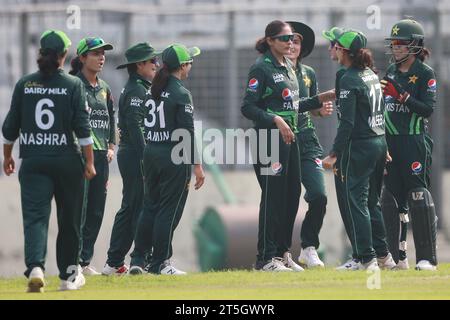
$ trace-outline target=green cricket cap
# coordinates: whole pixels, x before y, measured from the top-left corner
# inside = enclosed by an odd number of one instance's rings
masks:
[[[149,43],[145,42],[143,42],[132,46],[125,51],[125,55],[127,62],[122,64],[115,68],[117,69],[121,69],[127,67],[127,65],[139,62],[141,62],[149,60],[161,53],[155,51],[155,50]]]
[[[354,30],[347,30],[349,31],[344,31],[341,36],[337,39],[337,42],[343,47],[349,50],[350,52],[355,53],[359,50],[366,47],[367,43],[367,39],[366,37],[362,32]]]
[[[192,62],[194,57],[200,54],[201,50],[197,47],[193,47],[189,48],[181,44],[172,44],[162,51],[162,62],[166,65],[171,69],[175,69],[183,64]]]
[[[79,56],[90,51],[91,51],[102,48],[105,50],[112,50],[113,46],[110,44],[105,42],[102,38],[96,37],[86,37],[88,38],[84,38],[78,43],[77,50],[77,55]]]
[[[344,31],[342,28],[337,27],[333,27],[329,30],[325,30],[322,32],[322,36],[328,40],[331,41],[335,41],[341,36]]]
[[[41,36],[40,41],[40,45],[41,49],[50,49],[55,51],[60,54],[66,51],[70,46],[72,44],[70,39],[68,37],[63,31],[57,30],[46,30]]]

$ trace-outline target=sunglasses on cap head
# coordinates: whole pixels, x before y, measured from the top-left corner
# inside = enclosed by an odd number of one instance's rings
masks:
[[[103,39],[101,38],[96,38],[90,37],[92,38],[87,38],[86,37],[85,42],[81,48],[80,46],[77,50],[77,53],[78,55],[85,54],[91,49],[105,43]]]
[[[104,40],[100,38],[87,38],[86,41],[86,45],[90,48],[100,45],[104,43]]]
[[[291,34],[287,35],[282,35],[271,37],[273,39],[277,39],[282,42],[286,42],[293,41],[294,39],[294,34]]]

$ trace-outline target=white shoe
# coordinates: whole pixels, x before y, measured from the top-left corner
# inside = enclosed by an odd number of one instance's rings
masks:
[[[292,256],[290,252],[285,252],[283,256],[283,262],[284,266],[291,269],[296,272],[301,272],[305,270],[299,265],[293,261]]]
[[[112,267],[107,264],[106,263],[102,271],[102,275],[108,275],[106,276],[115,275],[123,275],[127,274],[129,267],[126,265],[125,264],[119,267]]]
[[[294,271],[292,269],[285,266],[282,258],[272,258],[271,260],[259,269],[259,270],[269,272],[290,272]]]
[[[324,267],[324,264],[320,259],[316,250],[314,246],[312,246],[302,249],[300,255],[298,259],[299,262],[302,267],[307,268]]]
[[[360,264],[360,270],[378,271],[380,271],[380,269],[376,258],[375,258],[370,261],[366,263],[362,264]]]
[[[99,272],[93,267],[89,265],[82,267],[82,271],[83,275],[89,276],[93,276],[100,275],[102,274]]]
[[[396,267],[399,270],[407,270],[409,269],[409,265],[408,260],[406,257],[404,260],[399,260]]]
[[[166,260],[164,263],[165,266],[160,272],[161,275],[186,275],[187,273],[183,271],[179,270],[172,266],[170,260]]]
[[[387,253],[389,254],[383,258],[377,258],[377,260],[379,268],[388,270],[392,270],[396,268],[396,264],[393,258],[391,253]]]
[[[341,271],[353,271],[360,270],[361,268],[361,264],[359,261],[359,260],[351,258],[352,259],[350,259],[342,265],[335,268],[337,269],[334,270]]]
[[[59,290],[61,291],[65,291],[78,290],[83,286],[85,285],[86,281],[84,275],[83,275],[81,266],[78,266],[78,272],[73,281],[63,280],[62,279],[60,285]]]
[[[34,267],[31,272],[28,278],[29,279],[28,284],[27,292],[31,293],[34,292],[43,292],[43,288],[45,285],[44,277],[44,273],[42,269],[39,267]]]
[[[415,269],[418,270],[432,271],[436,271],[437,269],[437,267],[433,265],[427,260],[420,260],[417,264]]]
[[[144,274],[144,269],[142,267],[135,265],[136,266],[131,266],[128,272],[129,275],[140,275]]]

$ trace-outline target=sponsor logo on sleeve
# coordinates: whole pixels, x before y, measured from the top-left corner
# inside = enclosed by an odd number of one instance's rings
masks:
[[[318,158],[317,158],[314,160],[317,165],[318,170],[319,169],[323,169],[322,160]]]
[[[257,88],[258,88],[259,84],[258,80],[256,78],[252,78],[251,80],[250,78],[248,85],[248,89],[253,92],[256,92]]]
[[[437,83],[435,79],[430,79],[428,82],[428,91],[431,92],[435,92],[437,87]]]
[[[411,164],[411,169],[414,175],[420,174],[422,172],[423,168],[422,164],[420,162],[416,161]]]
[[[340,99],[347,99],[348,95],[351,92],[348,90],[340,90],[339,100]]]
[[[277,174],[281,173],[281,172],[283,168],[281,163],[280,162],[276,162],[271,165],[272,172],[275,174]]]
[[[188,113],[193,114],[194,107],[192,105],[188,104],[186,104],[185,107],[185,112]]]

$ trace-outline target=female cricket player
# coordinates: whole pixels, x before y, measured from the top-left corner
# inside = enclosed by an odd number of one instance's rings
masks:
[[[342,172],[343,189],[348,206],[346,211],[349,215],[351,241],[353,248],[361,262],[360,269],[378,270],[380,268],[392,269],[396,266],[388,250],[385,235],[385,230],[379,201],[386,158],[387,148],[384,133],[384,107],[381,88],[378,77],[373,71],[373,61],[371,53],[366,47],[367,39],[361,32],[353,31],[345,31],[337,40],[336,46],[338,61],[347,68],[339,83],[339,97],[341,116],[337,134],[331,152],[323,161],[323,167],[331,169],[338,161]]]
[[[71,61],[72,69],[69,73],[80,78],[85,86],[90,116],[90,123],[92,132],[94,155],[94,164],[97,175],[91,180],[85,183],[86,191],[83,212],[81,238],[80,263],[84,275],[101,275],[90,263],[93,256],[95,243],[102,223],[105,207],[109,174],[109,163],[113,160],[115,143],[115,124],[113,98],[109,85],[103,80],[98,77],[105,63],[105,50],[112,50],[113,46],[97,36],[81,39],[77,48],[77,56]]]
[[[264,37],[258,40],[255,47],[262,55],[250,69],[247,88],[241,110],[243,115],[247,118],[254,121],[255,128],[258,132],[258,156],[254,167],[258,182],[262,190],[259,215],[258,252],[255,270],[280,272],[288,271],[304,271],[301,267],[294,262],[289,251],[291,240],[286,235],[292,236],[292,231],[299,203],[301,189],[300,160],[299,147],[296,141],[295,135],[298,131],[298,114],[299,108],[303,111],[321,108],[324,101],[334,99],[334,92],[328,92],[321,95],[315,96],[300,103],[299,94],[299,85],[291,62],[285,56],[290,54],[294,37],[291,26],[285,22],[274,20],[266,26]],[[279,159],[270,159],[266,161],[260,157],[261,153],[273,155],[274,149],[279,153]],[[278,129],[281,135],[272,146],[272,129]],[[266,134],[267,139],[263,144],[261,134]]]
[[[117,67],[117,69],[127,68],[129,78],[119,98],[118,125],[120,142],[117,157],[119,168],[123,183],[121,208],[116,215],[111,235],[107,261],[101,274],[108,275],[123,275],[128,271],[128,267],[125,263],[125,258],[132,245],[135,233],[137,221],[142,210],[144,188],[143,181],[142,164],[145,141],[143,132],[144,126],[144,120],[147,110],[145,104],[149,97],[149,87],[159,65],[156,57],[158,53],[147,43],[139,43],[127,49],[125,53],[127,62]]]
[[[187,273],[174,267],[170,261],[172,254],[172,241],[175,230],[181,218],[189,191],[192,166],[196,180],[194,189],[198,190],[204,183],[205,177],[200,160],[195,152],[194,129],[194,107],[191,94],[182,81],[187,79],[192,67],[194,57],[200,54],[200,49],[196,47],[188,48],[180,44],[172,44],[162,52],[163,67],[156,73],[151,90],[151,96],[146,104],[148,108],[147,116],[145,120],[145,134],[147,142],[144,152],[144,168],[145,190],[144,209],[139,221],[135,239],[135,248],[132,255],[130,274],[143,274],[147,252],[151,252],[151,256],[148,273],[168,275],[183,275]],[[175,151],[181,143],[185,145],[187,140],[187,147],[180,152]]]
[[[89,124],[84,85],[80,79],[66,74],[62,69],[71,41],[64,32],[56,30],[46,30],[41,37],[37,72],[25,76],[18,81],[14,90],[10,109],[2,126],[2,130],[5,140],[3,170],[8,176],[15,172],[15,163],[12,157],[12,151],[15,140],[20,137],[20,157],[22,161],[19,173],[25,244],[25,259],[26,269],[25,274],[28,278],[28,292],[42,292],[45,284],[44,277],[48,229],[52,197],[56,200],[58,229],[56,257],[61,281],[59,290],[76,290],[85,284],[85,279],[78,264],[79,258],[80,230],[82,214],[83,184],[83,164],[78,144],[82,147],[85,160],[84,175],[88,180],[95,176],[91,131]]]
[[[435,74],[432,68],[423,62],[431,53],[424,45],[425,40],[423,27],[416,20],[404,19],[394,25],[388,38],[392,64],[388,68],[382,84],[386,105],[385,117],[386,121],[387,144],[393,161],[388,164],[382,200],[382,207],[387,230],[388,242],[400,269],[409,269],[406,253],[407,245],[406,239],[409,217],[411,218],[416,254],[416,270],[436,270],[437,263],[436,250],[436,224],[437,220],[433,200],[429,191],[433,141],[428,133],[427,120],[433,112],[436,102],[436,93],[437,87]]]
[[[350,227],[349,214],[347,213],[347,205],[346,203],[341,173],[342,171],[339,167],[339,163],[336,163],[333,170],[334,172],[335,189],[340,213],[343,221],[346,234],[350,235]],[[329,41],[329,45],[328,50],[332,61],[338,62],[336,51],[337,38],[342,34],[344,30],[338,27],[333,27],[329,30],[326,30],[322,32],[323,37]],[[355,252],[352,252],[351,258],[341,265],[335,269],[341,271],[352,270],[358,270],[360,267],[360,263]],[[339,63],[338,69],[336,73],[335,88],[336,92],[339,92],[339,83],[340,79],[346,71],[346,67]],[[340,114],[339,95],[337,95],[335,103],[338,122],[340,122]],[[353,238],[349,237],[350,241]]]
[[[311,114],[321,117],[331,115],[333,110],[332,102],[326,102],[326,109],[323,111],[314,111],[299,113],[298,120],[298,132],[295,137],[299,145],[301,170],[301,181],[306,191],[304,197],[309,206],[302,225],[300,236],[302,249],[298,260],[301,266],[309,268],[318,267],[325,267],[319,257],[316,250],[319,246],[319,233],[322,226],[324,217],[326,210],[327,198],[321,161],[323,154],[323,150],[316,134],[315,127],[311,119]],[[314,47],[315,37],[313,30],[308,26],[299,22],[288,22],[291,26],[294,33],[293,46],[291,52],[287,57],[291,60],[299,82],[299,97],[302,99],[317,95],[319,92],[314,69],[302,63],[302,59],[308,56],[312,51]]]

